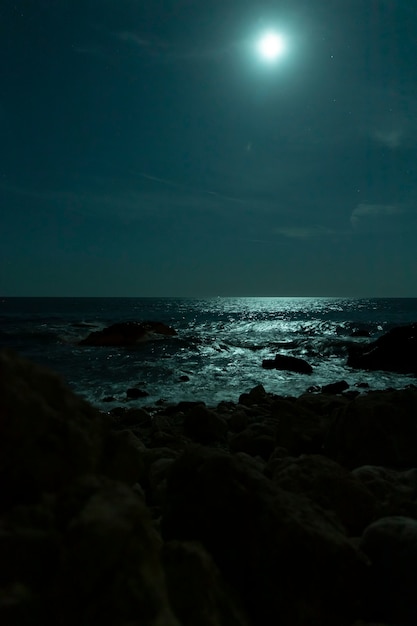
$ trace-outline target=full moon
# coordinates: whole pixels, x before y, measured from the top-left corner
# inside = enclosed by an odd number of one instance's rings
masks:
[[[284,53],[285,47],[285,43],[284,38],[279,34],[271,31],[262,35],[258,41],[257,46],[258,52],[263,59],[270,62],[274,61]]]

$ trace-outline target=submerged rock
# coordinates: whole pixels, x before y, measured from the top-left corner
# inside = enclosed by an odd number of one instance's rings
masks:
[[[132,321],[114,324],[99,331],[92,332],[84,339],[79,342],[79,345],[98,346],[132,346],[138,343],[144,342],[159,335],[166,336],[174,336],[177,334],[174,329],[160,322],[153,321],[139,322],[130,322]]]

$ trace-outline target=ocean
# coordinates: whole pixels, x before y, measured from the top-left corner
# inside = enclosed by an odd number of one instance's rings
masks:
[[[355,342],[369,342],[393,327],[417,321],[417,298],[387,299],[245,297],[185,298],[9,298],[0,298],[0,345],[13,350],[60,373],[72,389],[104,411],[117,406],[148,406],[162,400],[173,403],[185,400],[201,400],[211,407],[224,400],[237,402],[240,394],[261,383],[268,392],[288,396],[299,396],[310,387],[345,380],[353,387],[358,383],[368,383],[370,389],[402,388],[416,381],[415,377],[385,372],[370,372],[354,370],[346,366],[348,346]],[[79,346],[78,342],[92,332],[118,321],[135,321],[156,320],[172,326],[179,333],[174,337],[165,337],[129,348]],[[261,360],[274,357],[278,353],[301,357],[307,360],[315,371],[310,375],[263,369]],[[126,389],[136,386],[147,392],[148,396],[135,400],[127,400]],[[355,330],[367,330],[372,339],[351,336]]]

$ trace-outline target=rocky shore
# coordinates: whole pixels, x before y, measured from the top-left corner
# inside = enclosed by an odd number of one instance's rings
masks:
[[[417,615],[417,387],[359,394],[338,393],[344,386],[295,398],[275,396],[260,386],[214,408],[197,401],[142,409],[121,407],[103,414],[72,393],[58,376],[10,352],[0,352],[0,624],[21,625],[208,626],[355,626],[367,624],[415,625]]]

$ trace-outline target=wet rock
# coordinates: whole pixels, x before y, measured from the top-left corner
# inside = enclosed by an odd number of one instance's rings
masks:
[[[321,392],[325,394],[339,394],[345,391],[349,388],[349,384],[345,381],[344,380],[333,383],[327,384],[328,385],[323,385],[321,389]]]
[[[378,506],[376,497],[357,477],[333,461],[321,455],[303,455],[296,458],[284,458],[279,461],[274,460],[266,471],[270,473],[274,483],[281,488],[291,492],[305,495],[324,509],[333,512],[343,524],[349,534],[353,536],[360,535],[367,526],[376,518]]]
[[[414,417],[417,413],[417,389],[405,389],[396,391],[376,392],[355,398],[339,410],[337,416],[330,425],[325,446],[325,453],[343,465],[353,468],[363,465],[380,465],[399,469],[417,467],[417,421]]]
[[[84,339],[79,342],[79,345],[98,346],[131,346],[154,338],[159,335],[166,336],[174,336],[177,334],[174,329],[160,322],[151,321],[141,322],[133,322],[131,321],[114,324],[100,331],[96,331],[91,333]]]
[[[380,370],[391,371],[401,373],[408,373],[417,374],[417,323],[405,326],[395,327],[375,341],[363,346],[355,346],[351,348],[347,361],[347,365],[354,368],[373,370]]]
[[[380,620],[406,626],[414,626],[417,621],[417,521],[406,517],[397,516],[383,518],[370,525],[365,531],[361,539],[360,548],[369,558],[371,562],[371,568],[369,582],[367,611],[369,619]]]
[[[242,608],[223,578],[212,558],[200,543],[172,541],[165,544],[163,551],[163,561],[167,580],[168,594],[174,611],[183,626],[249,626],[249,622]]]
[[[263,386],[264,385],[258,385],[249,391],[249,392],[241,394],[239,398],[239,404],[243,405],[248,406],[256,405],[264,403],[268,396],[268,395]]]
[[[322,626],[349,624],[357,614],[364,563],[359,554],[346,538],[341,529],[324,511],[302,496],[289,493],[275,486],[251,463],[247,463],[242,458],[200,447],[187,450],[174,464],[168,478],[166,506],[162,522],[163,533],[167,539],[200,541],[212,556],[228,583],[240,592],[254,626],[277,623],[299,626],[316,623]]]
[[[203,406],[196,406],[187,412],[184,417],[184,433],[194,441],[200,443],[207,443],[224,440],[227,430],[227,422],[215,412]]]
[[[286,355],[277,354],[274,359],[267,359],[262,361],[262,367],[266,369],[273,369],[289,371],[306,374],[311,374],[313,370],[312,366],[308,362],[303,359]]]
[[[144,390],[134,387],[132,388],[128,388],[126,391],[126,396],[129,400],[142,398],[150,396],[149,395],[149,393]]]
[[[66,485],[78,475],[96,471],[101,459],[105,421],[101,414],[72,392],[57,375],[10,352],[2,351],[0,355],[0,488],[1,492],[0,509],[16,502],[20,503],[34,501],[42,492],[55,491]]]

